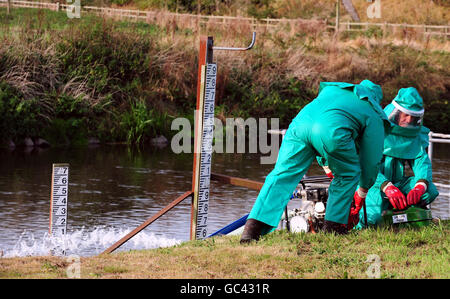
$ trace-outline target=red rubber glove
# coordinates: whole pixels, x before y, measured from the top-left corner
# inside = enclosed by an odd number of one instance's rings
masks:
[[[357,191],[356,191],[354,195],[354,198],[351,206],[348,223],[348,229],[350,230],[359,223],[359,213],[364,204],[365,198],[363,198],[359,195]]]
[[[401,210],[406,208],[407,206],[407,202],[404,195],[403,194],[398,188],[393,185],[387,187],[384,192],[385,193],[394,209],[398,209]]]
[[[354,199],[352,204],[351,213],[355,214],[359,214],[360,211],[364,204],[365,200],[365,198],[361,197],[357,191],[356,191],[354,195]]]
[[[407,204],[410,205],[414,205],[419,203],[420,201],[420,197],[426,192],[426,188],[423,185],[419,184],[418,183],[407,195]]]

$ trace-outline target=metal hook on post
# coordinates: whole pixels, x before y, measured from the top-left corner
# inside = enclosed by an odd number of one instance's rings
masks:
[[[213,50],[221,50],[238,51],[245,51],[249,50],[254,46],[256,37],[256,32],[253,32],[252,36],[252,40],[249,46],[245,48],[241,48],[225,47],[219,47],[213,46]]]

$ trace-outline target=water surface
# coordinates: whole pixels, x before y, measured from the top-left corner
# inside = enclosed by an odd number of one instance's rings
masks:
[[[0,252],[3,256],[46,255],[53,246],[65,247],[68,253],[86,256],[100,253],[186,191],[191,190],[192,176],[192,154],[173,154],[169,148],[159,149],[150,147],[138,150],[122,146],[99,146],[94,148],[29,150],[18,148],[13,151],[0,150]],[[125,244],[119,250],[139,249],[171,246],[189,239],[191,200],[187,199]],[[208,232],[212,233],[249,212],[257,195],[256,191],[212,181],[208,225]],[[52,163],[70,163],[68,219],[68,235],[64,238],[49,238],[48,233]],[[213,159],[213,172],[262,181],[274,166],[260,164],[260,156],[256,154],[214,154]],[[449,198],[450,156],[447,145],[435,145],[433,165],[434,171],[434,181],[438,183],[441,195],[432,206],[433,216],[445,219],[449,219]],[[322,175],[323,171],[315,164],[307,174],[312,175]]]

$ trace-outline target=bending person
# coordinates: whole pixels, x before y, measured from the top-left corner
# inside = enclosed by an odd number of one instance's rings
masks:
[[[424,207],[432,202],[439,194],[436,187],[432,182],[432,171],[431,162],[425,150],[428,146],[429,139],[428,134],[430,130],[422,125],[424,112],[423,101],[417,90],[412,87],[400,89],[392,103],[386,106],[384,110],[393,126],[391,132],[385,137],[384,144],[383,160],[375,185],[369,190],[366,201],[368,225],[375,225],[380,223],[383,211],[391,208],[402,210],[412,205]],[[408,164],[415,175],[409,177],[405,175],[405,167]],[[364,223],[362,212],[360,214],[360,221],[357,228],[361,228]]]
[[[350,209],[355,191],[359,182],[361,187],[356,191],[362,199],[375,181],[382,155],[384,136],[384,125],[389,126],[387,118],[379,104],[382,98],[382,88],[367,79],[358,84],[334,82],[320,82],[319,96],[303,108],[290,124],[281,145],[277,161],[274,168],[267,177],[248,217],[241,239],[241,243],[246,243],[252,240],[258,240],[260,236],[273,230],[278,224],[292,193],[309,168],[315,157],[319,155],[325,159],[334,176],[329,188],[329,193],[325,218],[325,230],[340,233],[346,233]]]

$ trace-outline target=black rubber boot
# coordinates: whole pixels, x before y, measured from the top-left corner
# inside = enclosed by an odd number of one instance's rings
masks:
[[[260,237],[263,230],[263,229],[267,230],[270,226],[260,221],[253,219],[248,219],[246,222],[243,233],[242,234],[240,242],[241,244],[245,244],[249,243],[254,240],[258,241]]]
[[[347,225],[338,223],[331,221],[326,220],[325,219],[323,228],[324,232],[330,233],[334,233],[339,235],[343,235],[348,234],[348,230]]]

